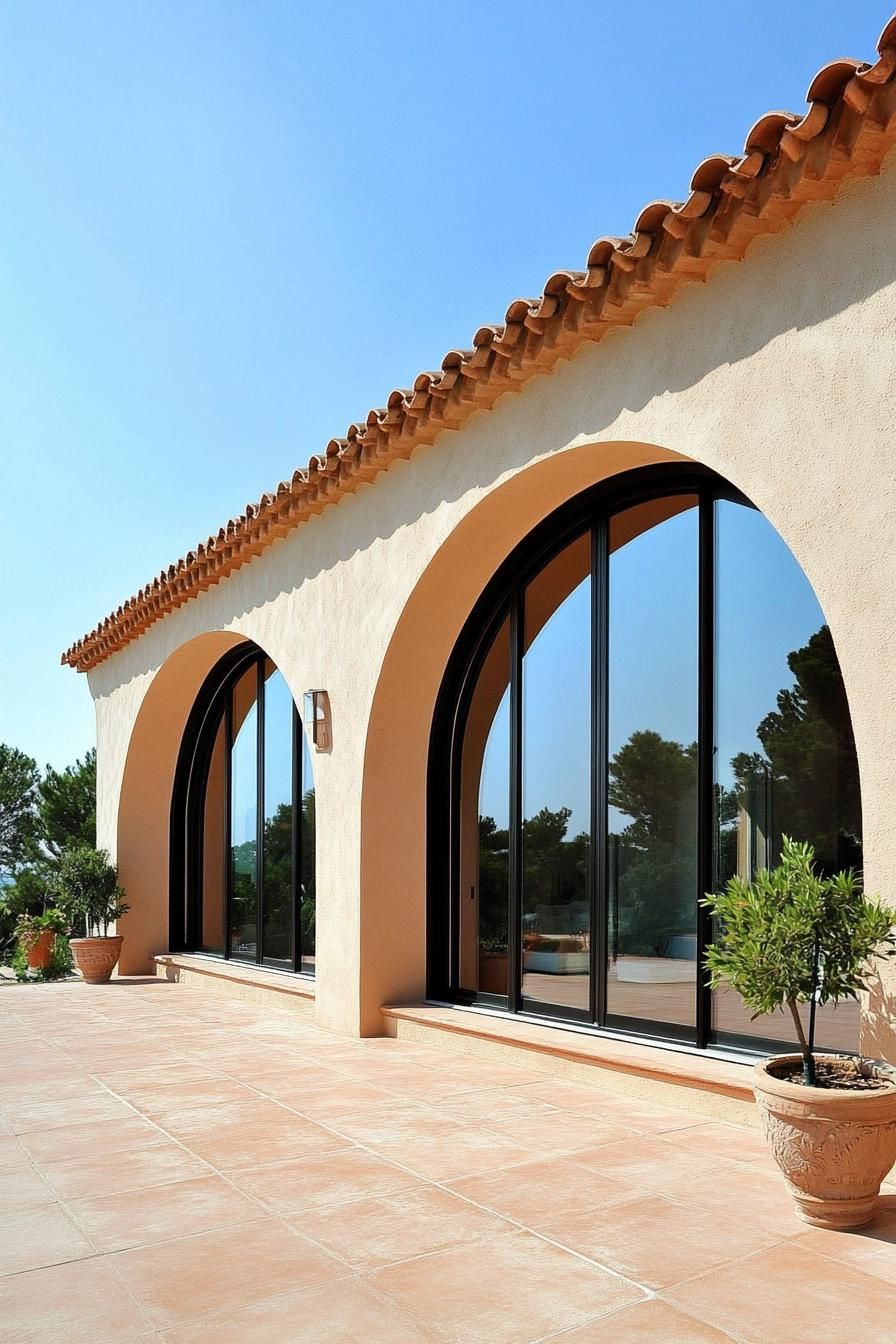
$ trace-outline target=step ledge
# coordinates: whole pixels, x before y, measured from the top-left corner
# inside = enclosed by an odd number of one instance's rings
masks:
[[[281,971],[271,967],[259,967],[237,964],[220,959],[187,954],[158,954],[153,959],[155,966],[160,969],[182,969],[194,974],[238,984],[252,985],[273,993],[295,996],[313,1001],[315,997],[314,981],[291,972]]]
[[[574,1062],[688,1088],[712,1092],[741,1101],[753,1102],[751,1075],[752,1061],[730,1061],[678,1049],[673,1046],[648,1045],[578,1032],[564,1024],[561,1028],[516,1020],[504,1020],[475,1008],[420,1004],[388,1006],[382,1009],[385,1020],[408,1021],[434,1029],[501,1043],[531,1052],[564,1058]]]

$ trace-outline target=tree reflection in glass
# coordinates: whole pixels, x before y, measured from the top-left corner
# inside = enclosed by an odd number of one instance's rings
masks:
[[[258,873],[257,868],[257,767],[258,760],[257,668],[253,663],[240,678],[233,690],[232,705],[231,787],[230,794],[231,872],[230,956],[255,961],[257,946]]]
[[[461,801],[459,937],[460,984],[465,990],[502,995],[508,993],[508,935],[509,781],[509,673],[510,665],[509,620],[504,619],[482,663],[467,712],[461,766]]]
[[[699,515],[695,496],[676,496],[639,505],[614,516],[610,524],[608,725],[608,953],[607,1010],[610,1015],[695,1026],[697,897],[698,573]]]
[[[808,580],[778,533],[759,512],[725,500],[716,503],[716,578],[715,885],[719,889],[735,874],[751,880],[758,868],[777,864],[784,834],[814,845],[818,869],[827,875],[847,866],[861,870],[861,813],[858,768],[847,698],[831,634]],[[817,1040],[831,1049],[858,1048],[858,1005],[846,1003],[818,1010]],[[738,996],[722,989],[714,994],[714,1026],[720,1032],[756,1032]],[[790,1042],[794,1030],[786,1019],[763,1018],[761,1034]]]
[[[302,754],[302,766],[301,781],[300,888],[299,892],[302,944],[301,969],[307,973],[314,973],[316,964],[316,823],[315,792],[311,759],[305,734],[301,732]]]
[[[591,918],[589,870],[590,860],[591,730],[591,538],[588,532],[561,551],[526,588],[522,682],[523,739],[522,744],[523,821],[522,826],[522,989],[524,998],[579,1011],[589,1010]]]
[[[284,678],[269,659],[264,664],[264,810],[263,861],[263,961],[290,967],[293,954],[292,837],[293,816],[292,749],[293,719],[293,699]]]

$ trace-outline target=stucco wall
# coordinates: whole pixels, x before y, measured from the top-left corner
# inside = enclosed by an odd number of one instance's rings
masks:
[[[896,407],[896,265],[892,248],[896,171],[851,187],[838,203],[808,209],[788,234],[758,241],[744,262],[728,264],[663,310],[647,312],[632,330],[612,335],[415,455],[299,529],[222,584],[181,608],[88,675],[97,704],[99,752],[99,840],[117,854],[135,913],[128,917],[129,969],[165,946],[167,935],[167,837],[156,835],[170,794],[172,751],[137,748],[162,732],[171,737],[189,709],[188,691],[215,657],[221,638],[187,644],[216,630],[257,640],[281,668],[298,702],[307,687],[327,687],[333,710],[333,751],[315,758],[318,817],[318,1016],[328,1026],[347,1031],[378,1031],[380,1003],[421,995],[424,982],[424,783],[428,731],[440,676],[463,619],[499,561],[542,515],[590,483],[640,462],[679,455],[708,465],[745,492],[779,529],[813,584],[834,634],[852,710],[862,778],[868,884],[896,899],[892,810],[896,731],[896,476],[891,447]],[[188,677],[171,677],[165,664],[180,649]]]

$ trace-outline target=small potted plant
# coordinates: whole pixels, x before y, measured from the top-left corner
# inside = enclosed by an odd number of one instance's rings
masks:
[[[752,883],[733,877],[722,894],[708,895],[703,903],[716,919],[717,937],[707,950],[706,965],[712,987],[727,983],[738,992],[755,1018],[778,1010],[790,1012],[801,1053],[776,1056],[755,1065],[754,1088],[764,1130],[796,1204],[797,1216],[811,1224],[831,1229],[857,1228],[871,1221],[881,1182],[896,1160],[896,1071],[883,1063],[856,1057],[815,1053],[815,1005],[859,998],[873,957],[894,955],[893,913],[865,894],[852,870],[825,879],[816,873],[812,846],[784,838],[780,866],[758,872]],[[808,1004],[808,1025],[805,1029],[798,1007]]]
[[[52,908],[39,915],[22,914],[18,919],[15,926],[15,933],[19,947],[24,955],[29,969],[44,971],[50,967],[57,936],[68,932],[68,922],[63,910]]]
[[[72,938],[70,944],[75,965],[88,984],[103,984],[109,981],[120,956],[123,936],[109,933],[109,927],[129,910],[123,891],[118,884],[117,873],[106,852],[87,845],[79,845],[63,851],[55,881],[55,892],[58,903],[73,921],[83,922],[87,936]]]

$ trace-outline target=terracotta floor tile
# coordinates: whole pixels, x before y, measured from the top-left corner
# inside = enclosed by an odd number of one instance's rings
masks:
[[[570,1109],[593,1104],[610,1095],[605,1090],[594,1086],[558,1078],[543,1078],[514,1089],[518,1093],[534,1100],[543,1101],[559,1107]]]
[[[41,1076],[23,1075],[18,1065],[14,1072],[14,1082],[6,1085],[0,1105],[0,1109],[5,1109],[7,1105],[48,1101],[55,1102],[66,1096],[80,1097],[102,1089],[102,1085],[83,1071],[72,1072],[49,1069]]]
[[[614,1092],[602,1087],[561,1080],[548,1080],[522,1088],[522,1094],[568,1109],[582,1112],[649,1133],[664,1133],[677,1129],[691,1127],[701,1122],[701,1116],[636,1097]]]
[[[786,1188],[783,1178],[770,1162],[767,1168],[758,1163],[729,1164],[723,1175],[712,1171],[693,1174],[685,1179],[670,1179],[663,1193],[670,1199],[705,1209],[726,1218],[733,1207],[744,1221],[774,1234],[779,1238],[792,1238],[807,1230],[807,1225],[797,1218],[792,1200]]]
[[[739,1222],[731,1213],[725,1220],[704,1210],[677,1205],[659,1197],[641,1198],[542,1224],[542,1234],[647,1287],[657,1290],[691,1277],[710,1267],[745,1257],[776,1243],[775,1236]]]
[[[187,1109],[258,1100],[258,1095],[253,1089],[227,1077],[217,1076],[211,1079],[174,1082],[138,1090],[133,1088],[129,1097],[132,1106],[144,1115],[163,1124],[165,1116]]]
[[[22,1210],[52,1203],[57,1200],[57,1196],[32,1165],[24,1165],[5,1168],[0,1173],[0,1208],[4,1212]],[[2,1237],[2,1221],[0,1221],[0,1237]]]
[[[665,1292],[662,1296],[698,1318],[724,1331],[736,1327],[738,1335],[751,1344],[870,1344],[891,1344],[896,1338],[893,1285],[841,1264],[833,1273],[830,1261],[788,1243],[773,1248],[744,1261],[715,1270]]]
[[[124,1102],[106,1091],[94,1091],[79,1097],[61,1097],[53,1101],[33,1102],[9,1106],[5,1113],[14,1133],[23,1134],[78,1124],[117,1121],[133,1117],[134,1110]]]
[[[829,1231],[804,1225],[804,1232],[793,1240],[792,1244],[809,1252],[826,1256],[836,1262],[846,1264],[896,1284],[896,1216],[889,1213],[879,1213],[871,1224],[864,1228],[848,1232]]]
[[[499,1063],[495,1061],[464,1056],[458,1052],[453,1052],[446,1050],[440,1063],[434,1057],[430,1066],[438,1070],[450,1070],[458,1076],[463,1076],[477,1087],[514,1088],[537,1084],[545,1076],[521,1065]],[[457,1063],[450,1064],[451,1059]]]
[[[400,1139],[375,1146],[379,1155],[408,1168],[425,1179],[435,1181],[451,1181],[467,1175],[513,1165],[531,1159],[531,1150],[488,1130],[473,1127],[446,1134],[425,1138]]]
[[[606,1175],[639,1185],[644,1192],[650,1191],[663,1192],[670,1183],[705,1175],[708,1170],[737,1166],[726,1159],[712,1157],[675,1146],[664,1137],[641,1136],[591,1149],[576,1151],[575,1161]]]
[[[210,1174],[208,1166],[176,1145],[168,1143],[153,1147],[109,1154],[95,1153],[91,1156],[56,1162],[39,1163],[37,1168],[62,1200],[95,1197],[98,1193],[111,1195],[151,1187],[161,1186],[172,1181],[203,1177]]]
[[[549,1333],[571,1328],[642,1297],[638,1288],[524,1232],[403,1262],[374,1273],[369,1282],[452,1344],[529,1344]]]
[[[368,1083],[353,1083],[349,1080],[341,1080],[323,1083],[297,1084],[284,1084],[258,1087],[261,1092],[313,1119],[318,1118],[329,1121],[333,1117],[356,1113],[369,1107],[395,1104],[395,1095]]]
[[[349,1149],[256,1168],[243,1168],[231,1174],[236,1186],[258,1199],[273,1212],[284,1214],[344,1203],[369,1197],[390,1195],[420,1185],[418,1178],[358,1148]]]
[[[260,1165],[318,1152],[348,1147],[349,1141],[317,1125],[311,1121],[271,1101],[260,1099],[251,1102],[193,1108],[167,1113],[161,1122],[164,1129],[191,1151],[221,1170]]]
[[[773,1161],[769,1145],[756,1126],[744,1126],[719,1122],[697,1123],[693,1127],[677,1130],[667,1134],[668,1140],[678,1146],[719,1157],[728,1158],[739,1161]]]
[[[414,1257],[516,1231],[513,1225],[439,1188],[427,1186],[385,1198],[369,1199],[328,1209],[315,1209],[289,1219],[297,1228],[333,1254],[345,1260],[357,1271],[367,1271]]]
[[[255,1201],[242,1194],[220,1176],[209,1176],[131,1191],[124,1195],[106,1195],[73,1201],[66,1206],[70,1215],[100,1252],[110,1252],[157,1243],[247,1222],[266,1216],[266,1211]]]
[[[441,1339],[409,1316],[406,1312],[359,1280],[353,1279],[278,1297],[254,1304],[225,1319],[216,1318],[198,1326],[162,1332],[163,1344],[437,1344]]]
[[[0,1226],[0,1276],[17,1274],[26,1271],[94,1255],[96,1250],[58,1204],[15,1212],[4,1212]]]
[[[30,1169],[31,1165],[30,1155],[22,1145],[17,1137],[12,1135],[2,1135],[0,1139],[0,1173],[13,1169],[19,1170],[23,1169]]]
[[[223,1076],[220,1072],[207,1066],[184,1062],[159,1068],[142,1069],[134,1067],[107,1075],[104,1086],[127,1101],[146,1094],[152,1090],[180,1083],[212,1081],[220,1080]]]
[[[165,1141],[160,1131],[146,1120],[131,1112],[121,1120],[108,1120],[41,1129],[19,1135],[19,1141],[35,1162],[41,1163],[102,1153],[106,1154],[154,1147]]]
[[[122,1285],[111,1264],[111,1257],[96,1257],[36,1270],[24,1276],[16,1275],[0,1280],[0,1318],[4,1338],[16,1344],[134,1344],[157,1336],[148,1334],[151,1324]]]
[[[547,1102],[525,1096],[513,1090],[505,1089],[485,1089],[447,1098],[439,1102],[437,1109],[462,1123],[470,1123],[488,1126],[523,1119],[528,1116],[539,1117],[550,1115],[561,1116],[570,1113]]]
[[[462,1132],[464,1127],[460,1122],[440,1113],[438,1109],[420,1105],[416,1103],[394,1100],[385,1104],[367,1105],[327,1119],[327,1126],[355,1141],[377,1146],[382,1143],[403,1140],[439,1138],[451,1132]]]
[[[659,1299],[651,1299],[624,1308],[583,1327],[552,1337],[551,1344],[740,1344],[742,1337],[728,1334],[702,1322]]]
[[[450,1187],[466,1198],[532,1228],[538,1228],[544,1223],[600,1209],[635,1197],[639,1193],[637,1187],[599,1174],[570,1160],[548,1158],[453,1181]]]
[[[627,1130],[620,1124],[582,1115],[553,1109],[546,1114],[503,1120],[499,1116],[496,1123],[486,1122],[488,1128],[538,1153],[552,1152],[560,1156],[574,1153],[578,1150],[594,1148],[640,1137],[639,1131]]]
[[[256,1222],[140,1249],[125,1251],[115,1257],[115,1268],[157,1328],[167,1328],[193,1322],[210,1315],[225,1317],[245,1306],[247,1299],[259,1301],[299,1288],[346,1277],[346,1267],[279,1219],[269,1217]]]

